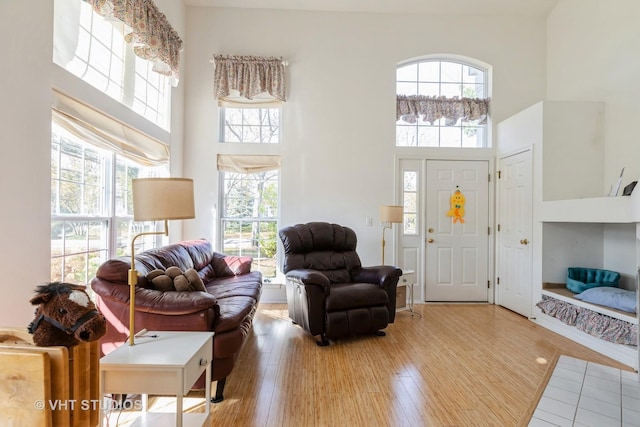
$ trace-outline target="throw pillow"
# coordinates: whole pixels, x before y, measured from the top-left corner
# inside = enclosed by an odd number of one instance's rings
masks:
[[[165,292],[168,291],[174,291],[175,289],[172,278],[167,275],[162,269],[157,269],[152,271],[146,276],[147,280],[151,282],[154,289]]]
[[[188,280],[191,286],[193,291],[200,291],[207,292],[206,288],[201,278],[198,273],[195,269],[192,268],[185,271],[184,275]]]
[[[596,287],[594,288],[588,289],[579,294],[575,295],[576,298],[589,303],[597,304],[627,312],[635,313],[637,309],[637,299],[636,292],[614,287]]]

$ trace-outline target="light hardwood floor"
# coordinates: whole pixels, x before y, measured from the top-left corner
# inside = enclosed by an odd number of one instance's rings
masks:
[[[562,354],[627,370],[631,369],[550,331],[504,308],[486,304],[437,304],[415,305],[422,317],[412,317],[408,311],[398,313],[394,324],[388,325],[386,337],[364,336],[338,341],[325,348],[317,346],[311,336],[289,321],[286,304],[260,304],[251,333],[227,382],[224,402],[212,405],[211,426],[445,426],[511,426],[526,425],[558,357]],[[194,411],[202,410],[201,405],[195,405]]]

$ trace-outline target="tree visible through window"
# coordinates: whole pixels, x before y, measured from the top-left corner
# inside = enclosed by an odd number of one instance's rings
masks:
[[[152,231],[155,224],[151,222],[133,222],[131,183],[132,178],[158,176],[159,169],[139,165],[109,151],[97,148],[80,140],[54,125],[52,131],[51,162],[51,280],[87,285],[95,273],[98,266],[109,258],[130,253],[130,243],[132,236],[142,231]],[[157,236],[146,236],[136,242],[136,250],[157,246]]]
[[[419,96],[437,102],[445,100],[479,99],[484,100],[488,97],[487,90],[487,72],[482,68],[462,62],[430,59],[402,64],[398,66],[396,76],[397,96]],[[438,147],[487,147],[486,118],[478,120],[470,120],[458,119],[452,110],[452,106],[444,106],[445,114],[452,112],[451,117],[444,117],[431,121],[422,115],[412,116],[415,122],[404,120],[401,116],[396,123],[396,146]]]
[[[275,170],[266,172],[246,173],[221,172],[223,189],[222,193],[223,201],[221,216],[223,247],[224,254],[235,255],[247,255],[254,258],[253,268],[262,272],[265,278],[272,278],[276,276],[277,263],[276,250],[277,227],[279,214],[278,205],[279,171]]]
[[[258,143],[279,143],[280,131],[280,108],[239,108],[223,107],[220,112],[221,120],[221,142]]]

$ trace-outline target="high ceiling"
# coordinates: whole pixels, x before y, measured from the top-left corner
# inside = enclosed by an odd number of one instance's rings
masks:
[[[377,13],[417,13],[440,14],[503,15],[547,16],[560,0],[184,0],[187,5],[196,6],[272,9],[319,11],[366,12]]]

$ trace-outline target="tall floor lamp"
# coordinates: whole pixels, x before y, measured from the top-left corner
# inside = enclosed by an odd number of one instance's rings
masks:
[[[385,253],[385,231],[387,228],[391,229],[393,223],[403,223],[403,206],[380,206],[380,220],[383,225],[382,238],[382,265],[384,265]]]
[[[134,221],[164,221],[164,231],[143,232],[134,236],[131,242],[131,267],[129,271],[128,280],[130,289],[129,345],[133,346],[135,333],[134,321],[135,313],[135,289],[138,282],[137,272],[135,268],[135,242],[137,238],[147,235],[163,235],[168,236],[168,220],[178,220],[195,218],[193,186],[193,180],[182,178],[141,178],[132,180],[132,190],[134,214]]]

